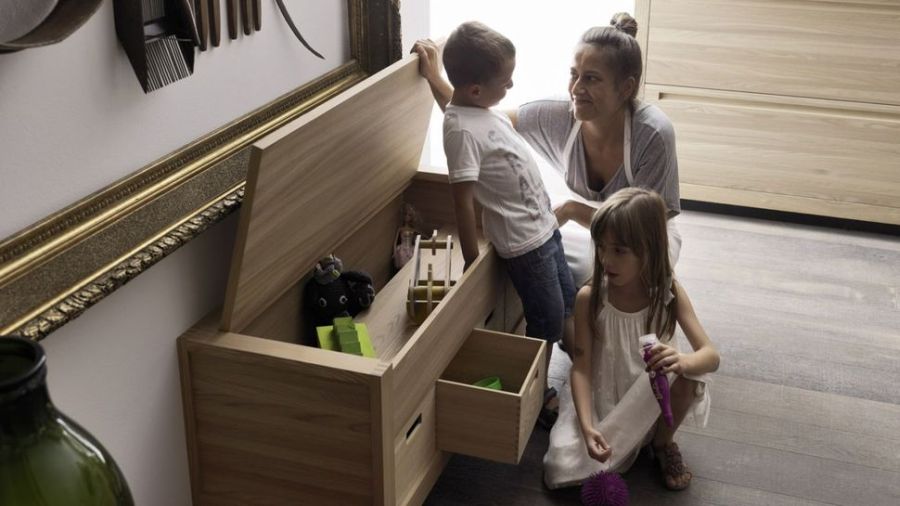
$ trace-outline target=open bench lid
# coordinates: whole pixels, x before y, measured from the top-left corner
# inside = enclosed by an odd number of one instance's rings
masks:
[[[270,305],[307,275],[322,256],[330,252],[406,187],[417,170],[433,105],[430,89],[418,72],[418,57],[413,55],[397,62],[256,142],[252,147],[244,198],[223,311],[222,330],[240,332]]]

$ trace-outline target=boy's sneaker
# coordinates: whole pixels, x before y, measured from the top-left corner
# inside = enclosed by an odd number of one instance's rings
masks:
[[[551,387],[545,391],[543,404],[538,417],[538,422],[545,430],[550,430],[555,423],[558,417],[558,403],[553,402],[557,397],[557,392],[555,388]],[[554,407],[547,407],[551,404],[554,404]]]

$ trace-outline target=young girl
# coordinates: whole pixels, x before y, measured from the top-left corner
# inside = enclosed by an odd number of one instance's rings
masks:
[[[560,394],[560,416],[551,432],[549,449],[544,458],[545,482],[549,488],[576,485],[593,473],[602,470],[623,472],[631,466],[642,446],[650,444],[661,470],[666,488],[679,491],[689,485],[693,474],[683,465],[681,454],[672,436],[685,419],[704,426],[710,405],[704,375],[718,369],[719,356],[702,327],[682,286],[674,280],[668,252],[665,202],[657,193],[633,187],[621,190],[606,200],[594,215],[591,225],[591,236],[596,245],[593,281],[578,292],[575,305],[575,341],[570,385]],[[651,368],[669,376],[674,428],[660,422],[660,409],[651,389],[647,372]],[[639,336],[654,332],[661,342],[652,348],[650,361],[645,365],[638,341]],[[672,339],[677,321],[694,350],[690,353],[680,353]]]

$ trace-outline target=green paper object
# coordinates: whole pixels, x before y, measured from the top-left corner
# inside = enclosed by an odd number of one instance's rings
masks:
[[[342,348],[339,336],[334,331],[334,325],[329,326],[322,326],[316,327],[317,336],[320,348],[328,350],[349,352],[346,345]],[[374,358],[376,357],[366,325],[359,323],[353,324],[357,336],[359,351],[354,353],[366,357]],[[349,347],[356,349],[351,343]]]
[[[491,376],[479,380],[472,384],[475,386],[491,389],[498,390],[502,390],[502,386],[500,378],[496,376]]]

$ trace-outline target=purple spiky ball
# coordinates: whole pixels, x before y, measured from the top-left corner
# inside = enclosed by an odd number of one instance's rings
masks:
[[[581,490],[581,497],[582,503],[586,506],[625,506],[628,504],[629,496],[627,485],[619,474],[602,471],[592,475],[583,482]]]

